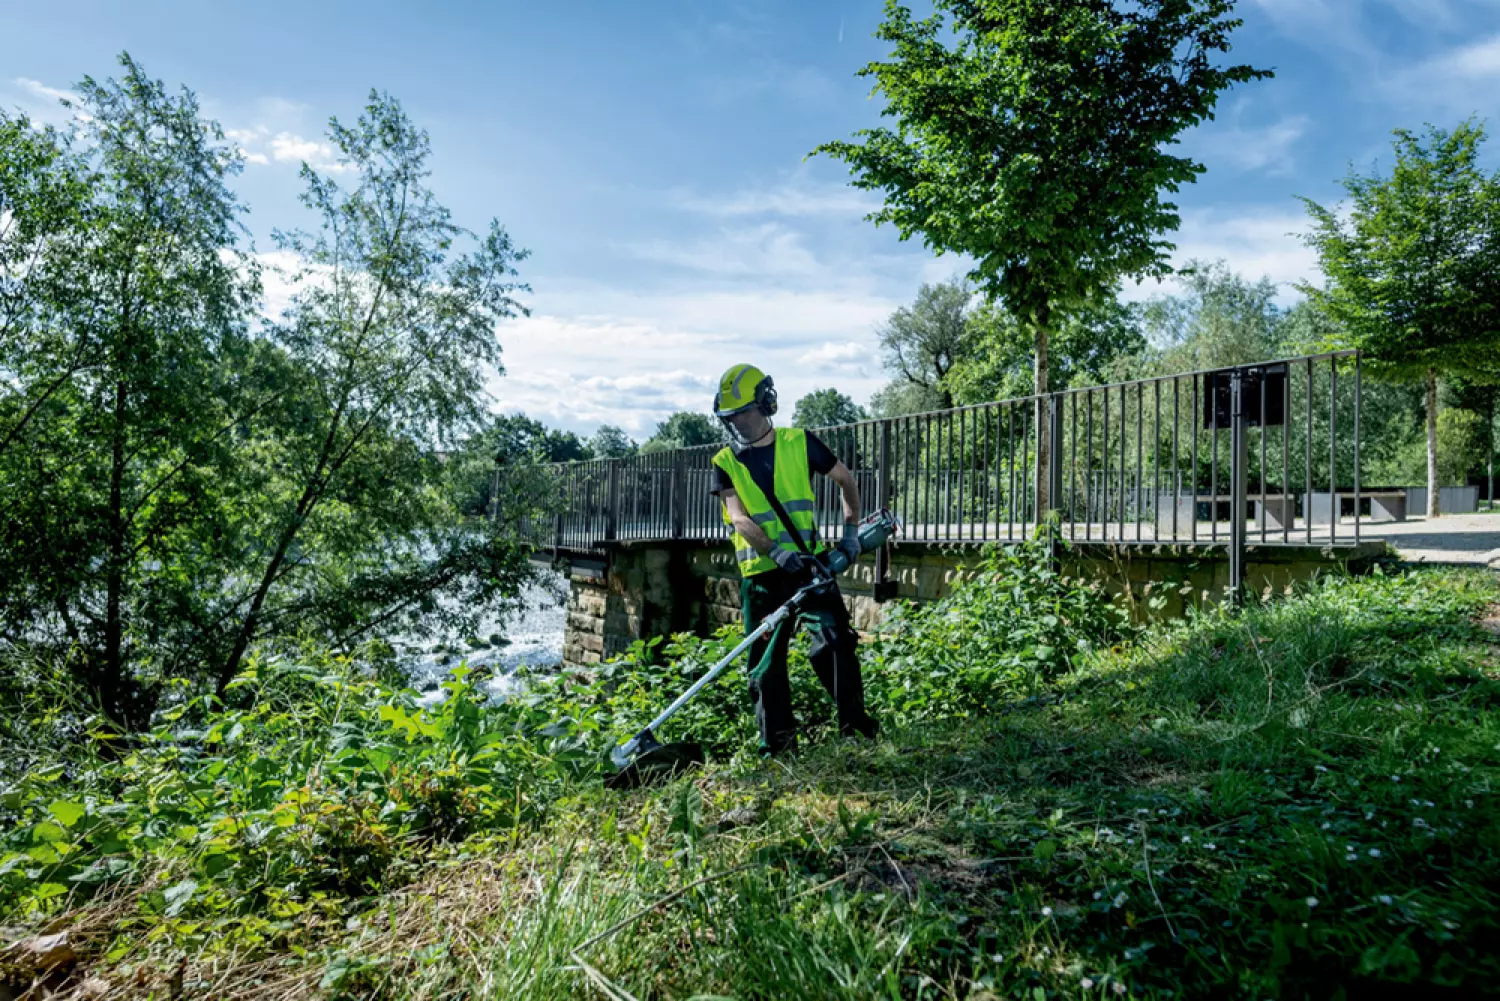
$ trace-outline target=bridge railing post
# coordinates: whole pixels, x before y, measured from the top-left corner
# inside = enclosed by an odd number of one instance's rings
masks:
[[[1236,606],[1244,601],[1247,518],[1247,424],[1244,405],[1245,371],[1237,367],[1230,374],[1231,458],[1230,483],[1229,598]]]
[[[622,459],[612,459],[607,462],[606,484],[605,540],[615,540],[618,536],[618,525],[620,466]]]
[[[670,499],[672,534],[673,539],[680,539],[684,536],[685,516],[685,475],[686,453],[682,450],[678,450],[673,453],[670,486]]]

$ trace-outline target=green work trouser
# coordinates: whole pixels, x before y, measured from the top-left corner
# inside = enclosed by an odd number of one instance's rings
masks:
[[[761,735],[761,750],[771,754],[795,745],[796,722],[792,710],[787,661],[789,641],[800,626],[813,637],[809,655],[814,671],[835,702],[841,733],[873,737],[879,727],[865,710],[862,680],[857,655],[857,638],[835,583],[824,591],[807,597],[798,611],[752,645],[749,652],[749,689]],[[741,597],[745,628],[748,633],[794,594],[798,583],[778,569],[742,578]]]

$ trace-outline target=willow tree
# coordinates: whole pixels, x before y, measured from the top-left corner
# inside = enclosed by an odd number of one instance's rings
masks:
[[[931,249],[974,257],[970,278],[1032,333],[1035,392],[1048,392],[1049,335],[1062,316],[1107,298],[1124,276],[1162,276],[1169,273],[1167,234],[1180,224],[1176,206],[1162,196],[1195,180],[1203,165],[1165,150],[1183,131],[1211,117],[1218,95],[1231,85],[1272,75],[1247,65],[1219,66],[1238,21],[1232,18],[1233,0],[1075,0],[936,0],[933,16],[919,20],[898,0],[889,0],[877,37],[895,45],[891,58],[864,66],[896,126],[860,130],[856,142],[829,142],[814,150],[849,163],[857,187],[885,192],[885,205],[868,218],[896,226],[903,240],[919,234]],[[1037,510],[1048,510],[1050,454],[1044,439],[1037,455]],[[951,16],[951,40],[941,37]],[[1039,395],[1037,421],[1045,417]]]
[[[1500,381],[1500,175],[1484,175],[1478,164],[1484,130],[1471,121],[1449,132],[1431,127],[1423,136],[1397,129],[1391,175],[1350,173],[1343,182],[1350,206],[1347,222],[1334,210],[1304,199],[1314,226],[1306,241],[1318,252],[1326,284],[1300,287],[1315,305],[1338,323],[1340,332],[1332,346],[1361,348],[1373,374],[1395,379],[1422,379],[1426,388],[1428,518],[1440,516],[1438,462],[1438,377],[1459,376],[1481,383]]]

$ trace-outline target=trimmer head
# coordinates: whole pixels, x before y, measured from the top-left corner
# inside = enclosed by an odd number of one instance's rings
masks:
[[[704,751],[700,744],[693,742],[659,743],[648,727],[624,744],[615,747],[611,753],[611,761],[619,771],[605,781],[606,787],[612,789],[629,789],[673,775],[704,762]]]

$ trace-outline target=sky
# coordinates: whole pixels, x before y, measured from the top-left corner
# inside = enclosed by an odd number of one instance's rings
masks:
[[[493,407],[585,434],[608,422],[643,440],[673,410],[708,410],[718,373],[743,360],[771,372],[785,405],[816,388],[833,386],[863,402],[883,384],[877,330],[922,284],[961,275],[966,265],[864,220],[878,196],[852,188],[841,163],[807,156],[816,145],[880,123],[881,103],[855,71],[889,52],[875,37],[881,0],[640,0],[632,2],[259,2],[247,4],[0,1],[0,105],[57,120],[56,98],[85,76],[117,76],[116,56],[125,50],[172,87],[187,85],[245,151],[248,163],[235,186],[250,207],[251,248],[274,259],[271,230],[307,222],[297,202],[300,162],[337,166],[323,136],[330,116],[353,120],[372,87],[388,91],[432,137],[434,189],[460,222],[480,232],[496,217],[531,256],[520,265],[530,314],[498,327],[506,372],[489,379]],[[1276,78],[1237,87],[1220,96],[1216,119],[1184,135],[1180,149],[1202,161],[1208,172],[1176,196],[1182,219],[1174,260],[1221,259],[1246,276],[1277,281],[1284,305],[1296,300],[1293,282],[1317,278],[1315,259],[1297,238],[1307,219],[1298,196],[1333,204],[1347,171],[1389,167],[1391,131],[1500,113],[1500,0],[1240,0],[1232,60],[1274,70]],[[1124,295],[1140,299],[1161,290],[1130,283]]]

